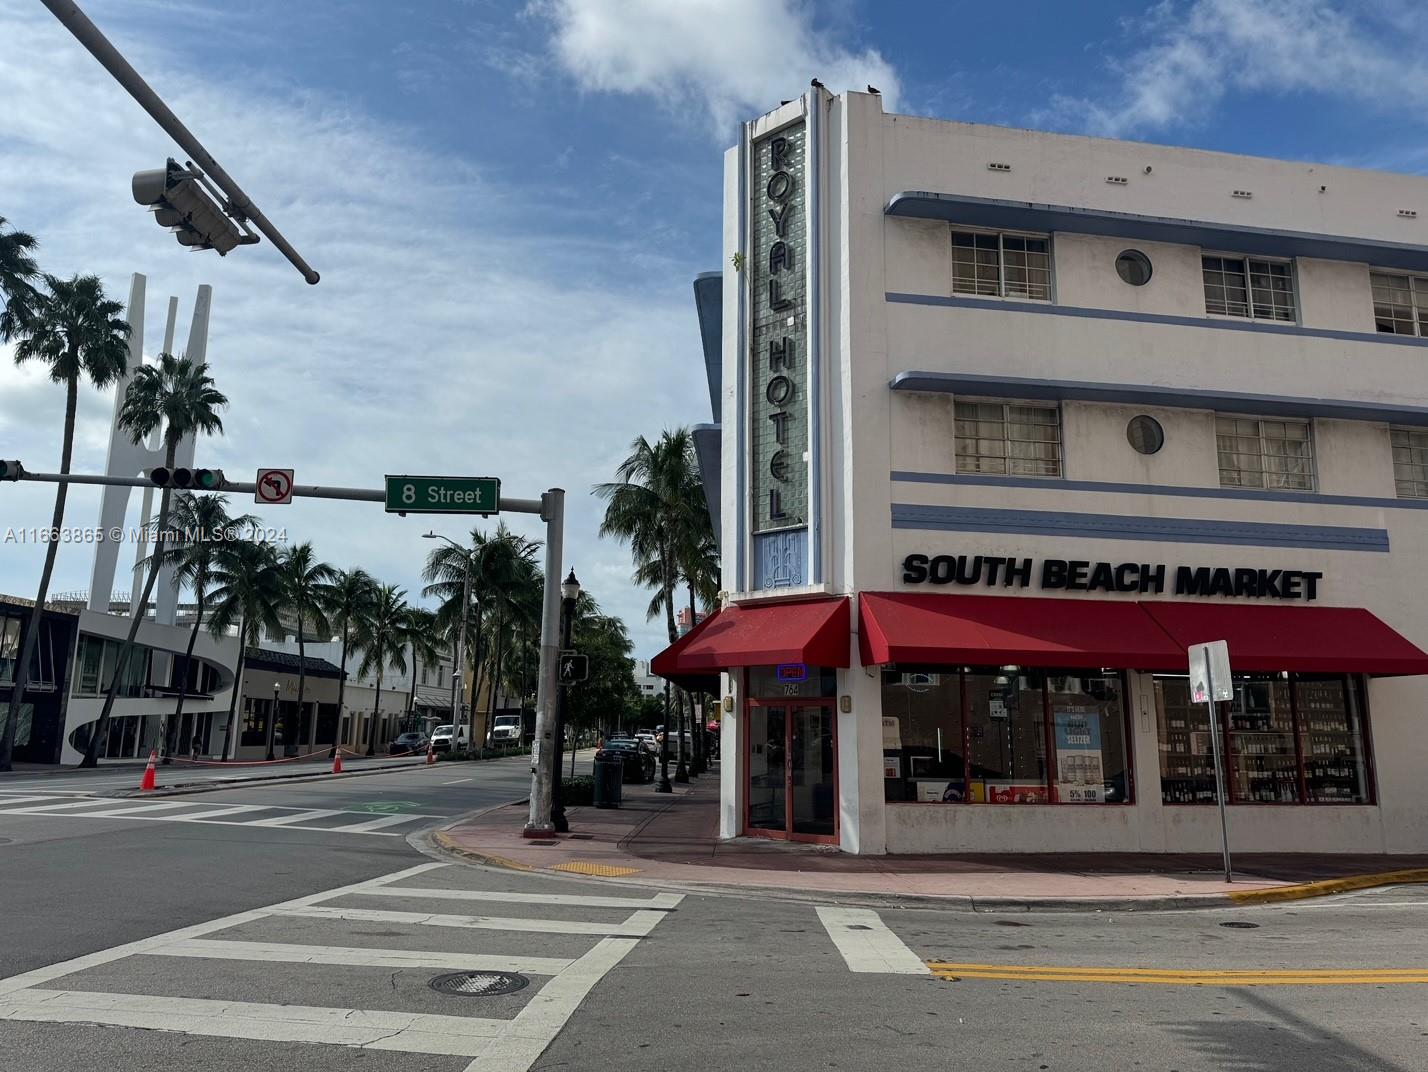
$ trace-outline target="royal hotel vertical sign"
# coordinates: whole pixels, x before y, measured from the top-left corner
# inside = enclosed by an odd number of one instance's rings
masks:
[[[751,309],[749,368],[750,410],[749,483],[754,589],[803,586],[808,583],[810,505],[810,421],[809,180],[807,123],[803,119],[751,142],[750,249],[746,267]]]

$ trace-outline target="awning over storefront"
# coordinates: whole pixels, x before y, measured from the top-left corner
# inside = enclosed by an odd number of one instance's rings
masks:
[[[651,660],[650,669],[652,674],[663,677],[675,685],[692,692],[720,693],[721,685],[718,671],[685,669],[680,665],[680,654],[720,617],[723,611],[715,611]]]
[[[1140,604],[1182,651],[1191,644],[1215,640],[1227,641],[1233,671],[1275,671],[1409,675],[1428,674],[1428,655],[1369,611],[1364,608],[1263,606],[1192,603],[1147,602]]]
[[[1185,655],[1137,602],[1128,601],[886,593],[863,593],[860,597],[860,651],[863,664],[914,663],[949,665],[1017,665],[1077,668],[1175,669],[1187,660]]]
[[[709,617],[661,653],[650,663],[652,672],[683,686],[682,679],[716,677],[720,671],[739,667],[793,663],[846,668],[849,664],[850,608],[846,597],[782,603],[761,603],[729,606]]]

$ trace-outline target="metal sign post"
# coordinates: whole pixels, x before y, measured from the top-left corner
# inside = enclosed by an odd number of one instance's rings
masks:
[[[1192,647],[1189,651],[1191,698],[1193,702],[1205,702],[1208,710],[1217,801],[1221,829],[1224,876],[1227,883],[1232,882],[1232,866],[1228,835],[1226,804],[1226,788],[1218,712],[1218,701],[1233,699],[1233,683],[1230,670],[1227,641],[1214,641]]]

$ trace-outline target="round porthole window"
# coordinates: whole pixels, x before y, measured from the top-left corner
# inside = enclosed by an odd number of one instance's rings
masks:
[[[1144,455],[1153,455],[1161,449],[1164,443],[1164,435],[1163,428],[1157,420],[1147,415],[1137,415],[1130,420],[1127,427],[1127,438],[1133,449]]]
[[[1123,281],[1132,286],[1142,286],[1150,281],[1152,274],[1152,266],[1148,257],[1138,250],[1126,249],[1119,254],[1115,263],[1118,274]]]

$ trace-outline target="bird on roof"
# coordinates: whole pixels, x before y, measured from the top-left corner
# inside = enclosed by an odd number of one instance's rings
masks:
[[[812,86],[818,88],[825,88],[823,83],[816,78],[812,78],[810,84]]]
[[[867,87],[867,91],[872,94],[880,95],[880,90],[873,86],[869,84]]]

